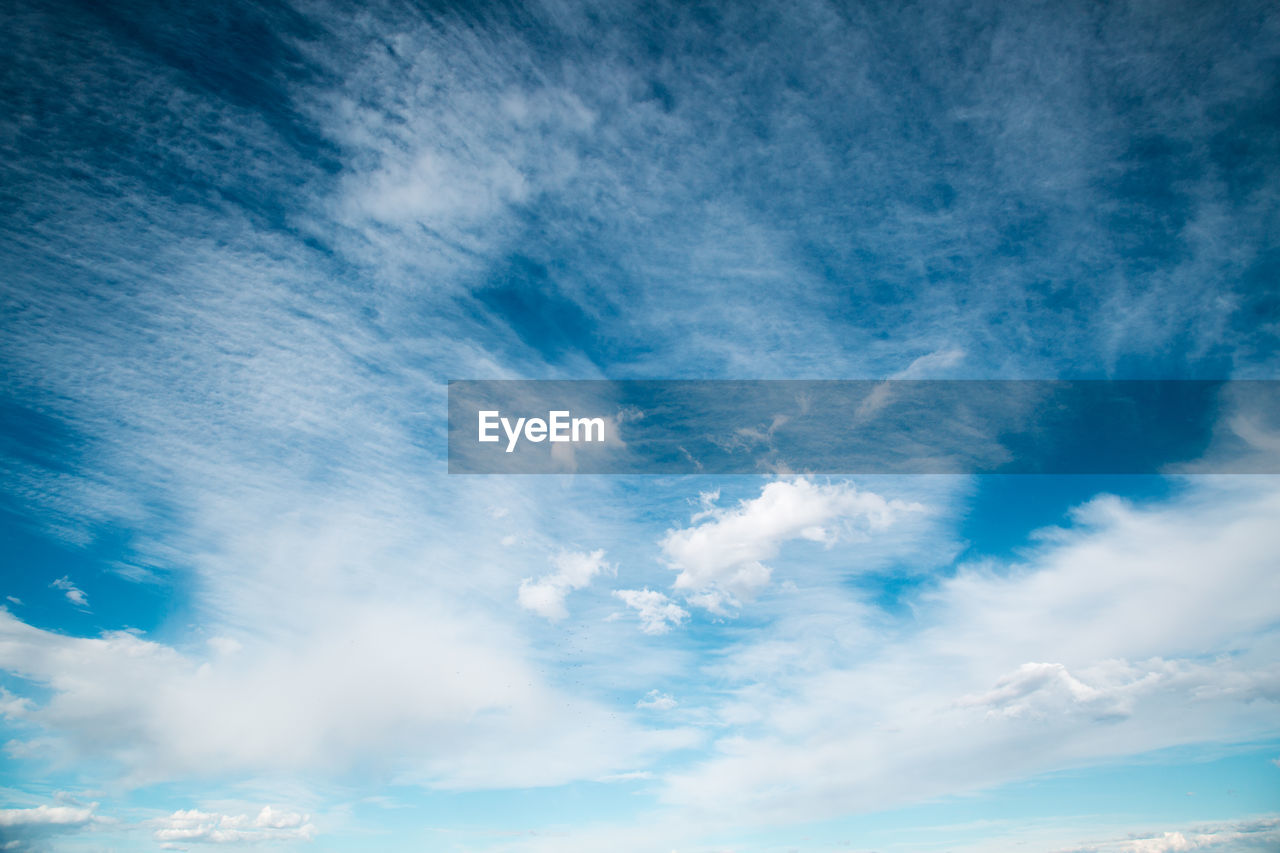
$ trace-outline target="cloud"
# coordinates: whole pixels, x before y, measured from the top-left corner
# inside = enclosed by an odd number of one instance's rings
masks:
[[[615,590],[613,595],[621,600],[631,609],[636,611],[641,623],[641,632],[652,635],[666,634],[673,627],[679,625],[689,617],[689,613],[670,600],[663,592],[646,589]]]
[[[339,774],[356,767],[426,787],[471,789],[556,784],[632,768],[657,753],[693,742],[692,731],[643,729],[596,701],[546,686],[506,625],[444,605],[348,604],[315,621],[305,635],[243,639],[240,653],[202,659],[127,632],[108,632],[97,638],[71,637],[29,626],[0,610],[0,668],[47,688],[48,700],[19,707],[23,720],[49,732],[37,751],[46,757],[106,761],[126,788],[185,777],[258,773]]]
[[[904,369],[894,374],[892,379],[912,379],[935,378],[940,374],[944,374],[964,360],[966,355],[965,350],[958,348],[950,348],[938,350],[916,358]]]
[[[0,849],[21,851],[31,849],[41,849],[39,845],[51,836],[76,833],[88,828],[98,819],[95,813],[97,803],[86,806],[62,805],[41,805],[29,808],[0,809]]]
[[[69,827],[83,826],[93,819],[95,806],[85,807],[39,805],[33,808],[19,809],[0,809],[0,827],[13,828],[48,826]]]
[[[951,369],[963,361],[966,354],[963,349],[953,348],[936,351],[916,358],[905,368],[892,374],[890,380],[910,380],[932,378],[947,374]],[[882,411],[893,400],[894,384],[889,380],[876,385],[859,404],[854,413],[855,424],[862,424]]]
[[[597,781],[608,783],[612,783],[636,781],[646,781],[654,778],[654,774],[650,771],[632,771],[627,773],[613,774],[599,778]]]
[[[990,713],[1011,717],[1060,713],[1081,709],[1087,710],[1102,721],[1109,717],[1127,715],[1130,706],[1124,697],[1140,688],[1154,686],[1165,672],[1137,670],[1115,664],[1108,675],[1120,675],[1120,683],[1102,687],[1086,684],[1071,674],[1061,663],[1033,663],[1022,664],[1015,672],[1001,677],[993,689],[983,694],[961,699],[958,704],[963,707],[985,707]]]
[[[890,525],[900,513],[922,511],[921,504],[888,501],[875,493],[863,492],[846,483],[822,485],[803,478],[791,481],[779,480],[767,484],[756,499],[745,500],[732,508],[702,510],[690,528],[669,530],[660,543],[664,558],[678,574],[673,587],[683,592],[690,603],[718,614],[726,614],[726,606],[738,606],[741,599],[752,596],[769,583],[773,570],[762,562],[777,555],[783,543],[799,539],[830,545],[851,533],[856,522],[867,530],[882,530]]]
[[[1094,843],[1062,850],[1060,853],[1182,853],[1186,851],[1226,851],[1273,850],[1280,846],[1280,818],[1268,817],[1224,823],[1203,825],[1187,829],[1168,831],[1149,835],[1136,833],[1126,838]]]
[[[715,753],[665,777],[664,802],[723,815],[745,810],[762,822],[832,817],[990,787],[1051,770],[1188,744],[1267,736],[1280,703],[1280,639],[1272,629],[1280,615],[1280,581],[1274,571],[1280,493],[1268,485],[1228,479],[1197,482],[1175,500],[1143,508],[1116,499],[1098,499],[1081,506],[1073,526],[1046,536],[1017,562],[968,564],[922,596],[913,607],[910,633],[853,631],[842,637],[823,625],[784,643],[773,630],[728,649],[714,672],[728,682],[732,697],[709,710],[734,730],[719,741]],[[856,610],[833,611],[831,626],[848,624]]]
[[[4,688],[0,687],[0,716],[15,719],[23,717],[35,704],[28,698],[14,695]]]
[[[70,581],[69,577],[64,576],[50,584],[51,588],[55,588],[64,591],[67,599],[74,605],[82,609],[88,609],[87,595]]]
[[[292,840],[310,840],[316,831],[309,816],[301,813],[278,810],[266,805],[255,816],[223,814],[190,810],[179,810],[164,818],[153,820],[153,837],[167,848],[183,849],[180,845],[193,844],[248,844]]]
[[[523,579],[518,589],[518,600],[521,606],[553,622],[561,620],[568,616],[565,600],[570,591],[586,588],[595,576],[603,572],[616,572],[616,568],[605,562],[603,549],[590,552],[562,551],[551,560],[557,572],[539,577],[536,581],[530,578]]]
[[[659,691],[655,689],[648,692],[644,698],[637,701],[636,708],[658,710],[664,711],[672,709],[678,704],[674,698],[668,694]]]

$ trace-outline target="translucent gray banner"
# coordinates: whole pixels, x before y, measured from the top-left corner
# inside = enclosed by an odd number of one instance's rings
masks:
[[[1267,380],[1077,380],[738,380],[608,381],[462,380],[449,382],[449,473],[470,474],[1002,474],[1280,473],[1280,382]]]

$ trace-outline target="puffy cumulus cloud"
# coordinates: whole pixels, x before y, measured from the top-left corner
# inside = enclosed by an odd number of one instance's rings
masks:
[[[531,578],[526,578],[521,582],[518,592],[518,600],[521,606],[551,621],[560,621],[568,616],[565,600],[570,591],[586,588],[599,573],[617,569],[604,561],[604,550],[597,550],[589,553],[583,552],[562,551],[553,558],[552,562],[556,569],[554,573],[542,576],[535,581]]]
[[[801,539],[830,545],[861,527],[864,531],[887,528],[902,513],[924,510],[920,504],[886,499],[875,493],[860,491],[848,483],[818,484],[804,479],[780,480],[767,484],[757,498],[743,501],[733,508],[710,507],[694,515],[692,527],[668,531],[660,543],[664,558],[678,574],[674,586],[683,592],[690,603],[721,615],[771,582],[772,569],[763,562],[777,555],[784,542]]]
[[[731,697],[708,710],[729,728],[708,757],[665,777],[662,798],[671,805],[726,816],[746,813],[763,822],[824,818],[981,789],[1034,774],[1181,745],[1269,736],[1280,704],[1280,577],[1274,572],[1274,555],[1280,547],[1280,492],[1269,482],[1196,480],[1176,498],[1141,508],[1112,498],[1084,504],[1069,529],[1049,531],[1016,562],[967,565],[923,595],[913,608],[913,631],[798,637],[786,643],[787,667],[760,668],[777,657],[778,637],[770,630],[726,650],[717,671]]]
[[[87,828],[99,820],[95,813],[97,806],[95,802],[87,806],[65,805],[40,805],[28,808],[0,809],[0,850],[11,850],[18,851],[36,849],[52,836],[78,832]]]
[[[204,843],[213,844],[250,844],[274,841],[297,840],[310,840],[316,832],[309,815],[275,809],[265,805],[255,816],[244,814],[235,815],[204,812],[197,810],[179,810],[166,817],[152,821],[154,839],[168,849],[181,849],[188,844]]]
[[[1227,823],[1204,825],[1186,829],[1150,834],[1135,833],[1126,838],[1094,843],[1067,849],[1062,853],[1181,853],[1185,851],[1267,851],[1280,849],[1280,818],[1267,817]]]
[[[670,695],[659,691],[655,689],[649,691],[643,699],[637,701],[636,708],[658,710],[669,710],[677,706],[677,701]]]
[[[633,768],[661,750],[688,745],[694,737],[689,731],[642,729],[599,703],[546,686],[507,627],[477,614],[416,603],[411,606],[368,604],[318,612],[310,634],[244,640],[242,652],[203,659],[123,631],[86,639],[40,630],[0,610],[0,668],[47,688],[49,699],[21,707],[23,718],[49,733],[40,742],[68,757],[112,761],[127,786],[200,775],[263,772],[336,774],[356,766],[430,787],[477,788],[557,784]]]
[[[41,805],[33,808],[17,809],[0,809],[0,826],[8,828],[46,826],[83,826],[93,819],[95,806],[85,807]]]
[[[688,611],[673,602],[663,592],[645,589],[617,590],[612,594],[621,600],[628,607],[636,612],[641,624],[641,632],[652,635],[666,634],[673,626],[679,625],[689,617]]]
[[[50,584],[51,588],[58,589],[64,591],[67,600],[77,607],[84,609],[88,609],[87,595],[80,589],[66,576],[64,576]]]

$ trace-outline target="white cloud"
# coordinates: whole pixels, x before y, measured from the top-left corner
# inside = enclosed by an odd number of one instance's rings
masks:
[[[51,836],[77,833],[90,828],[100,820],[95,813],[98,804],[94,803],[87,806],[67,805],[40,805],[28,808],[0,809],[0,850],[45,850]]]
[[[642,632],[652,635],[666,634],[673,626],[678,625],[688,618],[689,613],[673,602],[663,593],[646,588],[642,589],[615,590],[613,595],[621,600],[631,609],[636,611],[641,623]]]
[[[265,805],[255,816],[223,814],[190,810],[179,810],[166,817],[153,821],[153,837],[167,847],[198,843],[217,844],[246,844],[290,840],[310,840],[316,832],[309,815],[275,809]]]
[[[624,773],[614,774],[601,777],[596,781],[607,783],[614,783],[636,781],[646,781],[654,778],[654,774],[650,771],[632,771]]]
[[[73,583],[68,577],[65,576],[49,584],[53,588],[63,590],[68,601],[79,608],[88,609],[87,595]]]
[[[85,825],[93,819],[95,807],[55,806],[41,805],[32,808],[18,809],[0,809],[0,827],[15,828],[45,826],[72,827]]]
[[[535,581],[530,578],[523,579],[518,589],[518,600],[521,606],[551,621],[560,621],[568,616],[565,600],[569,592],[587,587],[595,576],[605,571],[617,571],[614,567],[604,561],[604,550],[597,550],[589,553],[565,551],[559,553],[551,560],[556,569],[554,573],[540,577]]]
[[[644,698],[636,702],[636,707],[642,709],[663,710],[663,711],[672,709],[678,704],[672,696],[654,689],[649,691]]]
[[[33,706],[32,701],[24,697],[16,696],[0,686],[0,716],[17,719],[26,714]]]
[[[768,585],[773,570],[763,562],[777,555],[783,542],[801,539],[830,545],[851,533],[856,522],[870,530],[880,530],[890,525],[900,513],[922,511],[922,505],[884,498],[843,483],[823,485],[804,479],[773,481],[764,487],[759,497],[725,509],[712,509],[707,496],[700,497],[707,508],[696,515],[693,527],[668,531],[660,544],[669,566],[679,572],[674,584],[692,604],[720,614]]]
[[[643,729],[601,703],[547,686],[508,625],[442,602],[412,601],[400,605],[348,602],[329,611],[310,603],[311,631],[242,640],[242,652],[200,659],[126,632],[108,632],[97,638],[70,637],[30,626],[0,610],[0,668],[48,688],[49,700],[20,707],[23,719],[50,733],[41,746],[67,756],[113,763],[124,786],[216,773],[337,773],[358,766],[428,787],[472,789],[556,784],[633,768],[663,750],[685,746],[696,740],[691,731]]]
[[[1065,849],[1060,853],[1182,853],[1186,851],[1218,851],[1222,853],[1253,850],[1264,851],[1280,849],[1280,818],[1268,817],[1217,824],[1213,824],[1151,834],[1135,833],[1126,837]]]
[[[958,704],[963,707],[985,707],[990,713],[1010,717],[1061,712],[1084,708],[1100,718],[1127,714],[1129,704],[1125,697],[1140,688],[1153,686],[1165,672],[1138,670],[1114,662],[1108,667],[1113,683],[1102,687],[1086,684],[1071,674],[1061,663],[1031,663],[1022,664],[1015,672],[1001,677],[993,689],[982,694],[961,699]]]
[[[963,361],[966,354],[964,350],[957,348],[949,348],[935,351],[914,359],[906,368],[893,374],[889,380],[907,380],[929,378],[945,373]],[[876,385],[859,404],[855,412],[854,419],[856,424],[860,424],[870,419],[889,405],[893,398],[894,390],[894,381],[885,381]]]
[[[980,789],[1051,770],[1188,744],[1267,736],[1280,706],[1280,638],[1272,628],[1280,617],[1280,577],[1274,572],[1274,555],[1280,548],[1280,495],[1264,483],[1200,480],[1175,500],[1143,509],[1109,498],[1082,506],[1073,528],[1048,535],[1018,563],[968,565],[916,601],[909,634],[854,631],[842,637],[825,626],[783,642],[770,630],[727,651],[714,674],[736,682],[732,698],[712,710],[730,729],[710,757],[665,778],[664,802],[724,815],[747,811],[760,821],[829,817]],[[833,611],[831,625],[847,624],[859,611],[846,605]]]

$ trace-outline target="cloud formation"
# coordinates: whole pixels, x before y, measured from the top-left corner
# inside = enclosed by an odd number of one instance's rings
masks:
[[[678,574],[673,585],[690,603],[722,616],[769,584],[773,570],[762,561],[775,557],[784,543],[798,538],[829,546],[859,530],[884,530],[902,513],[923,511],[922,505],[887,499],[873,493],[860,491],[847,483],[819,484],[803,478],[768,483],[757,498],[741,501],[735,508],[709,508],[695,515],[691,527],[670,530],[660,543],[665,560]]]
[[[66,599],[74,605],[82,609],[88,609],[87,595],[72,582],[68,577],[65,576],[51,583],[50,587],[64,591]]]
[[[1181,830],[1167,831],[1150,835],[1135,834],[1127,838],[1094,843],[1062,850],[1062,853],[1182,853],[1190,851],[1231,851],[1274,850],[1280,843],[1280,818],[1262,818],[1225,823],[1209,824]]]
[[[1077,527],[1044,532],[1040,546],[1021,563],[965,565],[917,604],[918,630],[896,639],[858,631],[834,643],[819,630],[791,641],[750,639],[728,653],[719,674],[737,679],[734,697],[717,707],[718,718],[752,732],[724,736],[713,756],[667,777],[664,800],[720,812],[748,810],[761,821],[881,809],[941,793],[984,788],[1058,767],[1213,739],[1262,736],[1280,702],[1280,671],[1274,662],[1280,640],[1274,630],[1280,591],[1270,555],[1280,544],[1272,519],[1280,509],[1280,493],[1264,485],[1203,484],[1170,505],[1142,509],[1115,499],[1097,498],[1076,512]],[[762,662],[781,659],[790,665],[763,669]]]
[[[152,783],[327,785],[361,771],[372,785],[485,791],[650,773],[672,822],[641,818],[562,836],[503,838],[523,850],[684,849],[716,813],[779,824],[950,794],[1171,745],[1275,734],[1275,499],[1207,481],[1150,508],[1099,500],[1023,555],[954,565],[967,509],[921,532],[908,486],[781,481],[662,533],[685,495],[667,482],[462,481],[444,475],[444,382],[451,377],[1076,376],[1275,376],[1280,360],[1272,282],[1280,152],[1273,129],[1280,18],[1261,0],[1176,11],[1154,4],[582,4],[575,0],[518,6],[230,3],[212,15],[189,5],[24,4],[6,17],[0,145],[5,322],[0,323],[4,520],[76,563],[71,576],[36,559],[11,568],[25,619],[0,611],[1,708],[14,776],[114,790],[121,808],[148,807]],[[535,579],[528,568],[565,546],[564,532],[606,547],[630,577],[617,596],[641,626],[598,619],[548,648],[537,620],[512,620],[515,603],[556,620],[605,568],[590,552]],[[697,731],[648,727],[634,684],[669,688],[714,746],[665,765],[656,758],[702,742]],[[73,806],[4,810],[9,834],[91,830]],[[252,816],[211,809],[169,816],[165,831],[269,831]],[[49,586],[84,610],[94,589],[93,628],[69,607],[34,614]],[[727,614],[756,596],[747,621],[694,620],[688,609]],[[988,512],[1020,524],[1018,499]],[[865,563],[879,573],[870,587],[850,583]],[[1244,439],[1266,443],[1265,430],[1236,423]],[[956,483],[957,504],[981,489]]]
[[[536,581],[531,578],[522,579],[518,592],[518,600],[521,606],[553,622],[562,620],[568,616],[565,600],[569,592],[587,587],[595,577],[603,572],[616,574],[616,567],[605,562],[603,549],[590,552],[561,551],[551,561],[556,569],[554,573],[539,577]]]
[[[655,689],[648,692],[644,698],[637,701],[636,706],[638,708],[664,711],[672,709],[678,704],[676,700],[668,694],[659,691]]]
[[[388,778],[396,773],[430,787],[463,788],[556,784],[632,766],[650,752],[691,743],[691,731],[643,729],[617,717],[601,704],[550,688],[537,676],[531,663],[516,656],[506,628],[441,610],[382,607],[332,613],[304,640],[249,645],[240,653],[203,660],[127,632],[108,632],[97,638],[70,637],[34,628],[0,610],[0,667],[49,689],[50,701],[18,708],[21,718],[59,736],[51,742],[35,741],[34,749],[112,762],[124,783],[135,786],[201,773],[339,773],[362,766]]]
[[[238,845],[291,840],[310,840],[317,831],[308,815],[296,812],[284,811],[265,806],[255,815],[203,812],[195,809],[175,811],[169,816],[152,821],[152,837],[167,849],[187,849],[186,844],[225,844]]]
[[[616,590],[612,593],[628,607],[636,612],[641,624],[641,631],[652,636],[666,633],[689,618],[689,613],[661,592],[645,588]]]
[[[26,808],[0,809],[0,850],[11,850],[20,851],[45,849],[41,846],[54,836],[76,833],[91,827],[97,819],[97,803],[86,806],[62,805],[42,805]]]

